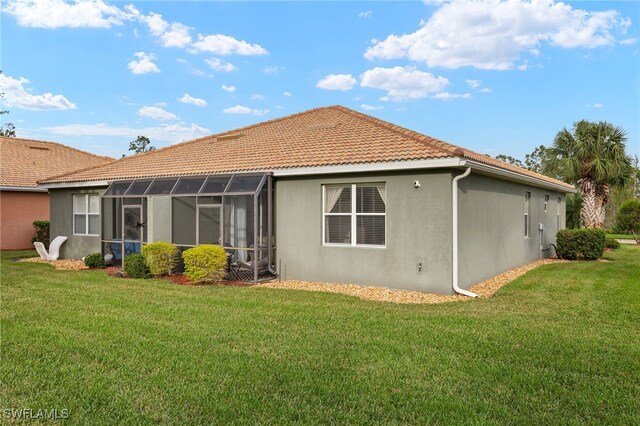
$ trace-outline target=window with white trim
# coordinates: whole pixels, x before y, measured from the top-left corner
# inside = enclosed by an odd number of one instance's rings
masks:
[[[562,200],[561,197],[558,197],[557,200],[557,206],[556,225],[557,231],[561,230],[560,229],[560,218],[561,204]]]
[[[550,195],[545,195],[544,198],[544,212],[548,212],[549,196]]]
[[[386,187],[384,183],[373,184],[327,185],[323,186],[323,245],[375,246],[384,247],[386,243]]]
[[[73,194],[73,235],[99,235],[100,217],[100,197],[96,194]]]
[[[531,192],[526,191],[528,192],[525,192],[524,203],[524,237],[529,239],[530,235],[530,206]]]

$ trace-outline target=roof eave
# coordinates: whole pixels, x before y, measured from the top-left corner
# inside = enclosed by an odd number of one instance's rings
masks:
[[[466,159],[466,165],[477,171],[484,172],[488,174],[501,177],[508,180],[515,181],[538,187],[546,188],[565,193],[575,193],[578,191],[574,188],[570,187],[565,184],[554,183],[534,177],[525,175],[512,171],[485,164],[472,160]]]
[[[45,190],[53,189],[76,188],[91,187],[108,186],[111,181],[103,180],[98,180],[96,181],[88,181],[70,182],[48,183],[41,183],[37,187]]]
[[[47,190],[43,188],[37,187],[31,187],[11,186],[0,186],[0,191],[22,192],[47,192]]]

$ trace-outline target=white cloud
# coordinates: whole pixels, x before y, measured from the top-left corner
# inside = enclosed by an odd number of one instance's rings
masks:
[[[604,105],[600,103],[595,103],[591,104],[586,104],[585,107],[590,108],[600,108],[604,107]]]
[[[144,135],[150,138],[153,142],[158,141],[173,143],[193,139],[211,134],[211,130],[199,126],[195,124],[188,126],[177,124],[140,128],[110,126],[103,123],[96,124],[72,124],[42,128],[42,130],[55,135],[65,135],[77,137],[90,137],[101,136],[135,138],[139,135]]]
[[[36,111],[53,110],[63,110],[76,109],[76,105],[64,96],[59,94],[45,93],[38,95],[34,95],[28,92],[25,87],[30,81],[23,77],[16,79],[4,74],[0,74],[0,88],[4,95],[3,104],[8,107],[13,107],[21,109]]]
[[[423,72],[409,66],[405,67],[397,66],[393,68],[382,68],[378,67],[365,71],[360,77],[362,87],[368,87],[387,91],[387,95],[380,99],[384,101],[399,101],[413,99],[420,99],[428,96],[432,93],[437,93],[443,90],[449,83],[448,79],[440,76],[436,77],[429,73]]]
[[[364,11],[359,13],[358,16],[360,18],[371,18],[373,14],[373,11],[369,10],[368,11]]]
[[[472,98],[470,93],[458,94],[452,94],[448,92],[442,92],[432,96],[436,99],[446,101],[454,99],[468,99]]]
[[[207,106],[207,102],[204,99],[192,97],[192,96],[186,93],[182,96],[182,97],[178,99],[179,102],[187,104],[191,104],[199,107],[203,107]]]
[[[156,58],[154,55],[143,52],[137,52],[133,54],[140,60],[133,60],[129,62],[128,67],[134,74],[159,73],[160,71],[159,67],[152,61]]]
[[[229,55],[233,54],[246,56],[261,55],[267,55],[268,51],[258,44],[251,44],[242,40],[238,40],[233,37],[221,34],[209,35],[204,36],[200,33],[198,36],[198,41],[192,44],[193,49],[197,52],[208,52],[219,55]]]
[[[527,1],[519,0],[506,1],[494,0],[477,1],[453,0],[441,5],[416,32],[399,36],[392,34],[382,41],[375,40],[364,56],[368,59],[397,59],[404,58],[425,63],[431,67],[457,68],[467,66],[483,69],[504,70],[513,68],[521,53],[538,49],[541,42],[564,48],[592,48],[614,44],[618,35],[625,34],[632,21],[620,16],[618,12],[613,10],[593,12],[574,8],[564,3],[556,3],[550,0]]]
[[[221,89],[227,92],[231,93],[235,92],[236,88],[235,86],[230,85],[228,86],[223,84],[222,86],[221,84]]]
[[[151,34],[159,38],[164,47],[179,47],[183,48],[192,43],[190,32],[193,28],[178,22],[174,22],[170,24],[159,14],[152,12],[148,15],[141,14],[134,5],[127,5],[125,8],[131,17],[147,25]]]
[[[114,25],[121,25],[124,20],[128,19],[128,15],[118,8],[108,4],[101,0],[78,1],[71,3],[61,0],[14,0],[9,2],[3,7],[3,11],[14,16],[20,26],[52,29],[68,27],[73,28],[89,27],[96,28],[108,28]]]
[[[266,74],[271,75],[276,74],[284,70],[285,68],[286,67],[278,66],[266,66],[262,68],[262,71]]]
[[[253,100],[264,100],[265,98],[265,96],[261,94],[257,93],[254,93],[251,97],[250,99]]]
[[[618,42],[622,45],[632,45],[637,43],[639,39],[635,38],[626,38]]]
[[[488,88],[483,88],[479,90],[479,92],[484,93],[491,93],[492,91],[492,89]]]
[[[284,91],[283,94],[284,97],[290,97],[293,95],[290,92],[286,91]]]
[[[481,83],[479,80],[468,79],[464,81],[471,87],[471,88],[476,89],[479,87],[480,87]]]
[[[176,115],[156,106],[143,106],[138,110],[138,114],[143,117],[146,117],[161,121],[174,120],[178,118]]]
[[[223,110],[223,113],[232,114],[251,114],[261,116],[268,114],[271,111],[267,109],[259,110],[261,109],[252,109],[248,107],[240,105],[235,105],[237,106],[227,108]]]
[[[229,63],[225,63],[220,60],[221,59],[216,58],[212,58],[210,59],[206,59],[205,62],[210,68],[216,71],[227,72],[231,72],[237,70],[237,69],[233,64]]]
[[[184,47],[190,44],[192,41],[190,34],[191,27],[185,25],[180,23],[172,23],[169,30],[163,33],[161,37],[164,47]]]
[[[382,106],[374,106],[366,104],[361,104],[360,107],[361,109],[366,110],[379,110],[385,108]]]
[[[353,88],[353,87],[357,82],[355,78],[350,74],[329,74],[319,81],[316,85],[316,87],[328,90],[334,90],[347,91]]]

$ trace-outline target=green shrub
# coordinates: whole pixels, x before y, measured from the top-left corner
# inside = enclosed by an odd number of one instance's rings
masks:
[[[631,199],[624,202],[620,207],[616,216],[616,224],[615,229],[617,233],[631,233],[640,234],[640,200]]]
[[[150,272],[144,257],[140,254],[136,253],[129,255],[125,256],[124,261],[124,270],[127,276],[133,278],[150,278],[151,276]]]
[[[185,266],[185,270],[184,274],[194,281],[217,282],[221,281],[224,277],[227,264],[227,257],[223,248],[219,246],[205,244],[184,251],[182,255]]]
[[[101,253],[93,253],[88,255],[84,258],[84,262],[86,266],[92,269],[100,269],[105,268],[105,264],[104,259]]]
[[[50,222],[45,220],[41,221],[34,221],[33,226],[35,229],[35,233],[31,243],[36,242],[42,242],[47,248],[50,243]]]
[[[617,240],[610,238],[606,238],[605,241],[605,248],[613,249],[617,249],[620,248],[620,244]]]
[[[172,244],[165,242],[157,242],[142,246],[141,252],[145,259],[150,272],[153,276],[157,276],[171,274],[177,263],[177,259],[178,247]]]
[[[578,259],[585,260],[595,260],[601,257],[604,251],[605,241],[605,234],[603,230],[597,229],[566,229],[558,232],[556,237],[557,241],[557,253],[560,258],[574,260]]]

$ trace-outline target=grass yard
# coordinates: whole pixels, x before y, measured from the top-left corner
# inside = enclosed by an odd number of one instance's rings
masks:
[[[617,239],[628,239],[633,240],[634,238],[635,237],[631,234],[606,234],[607,239],[608,238]]]
[[[57,271],[48,265],[10,262],[16,255],[33,256],[33,252],[3,252],[1,269],[1,408],[69,409],[69,424],[212,424],[243,423],[426,424],[640,424],[640,247],[626,246],[605,256],[611,261],[547,265],[530,272],[503,288],[494,298],[432,305],[399,305],[370,302],[342,295],[273,289],[178,286],[162,280],[126,280],[108,277],[103,271]]]

